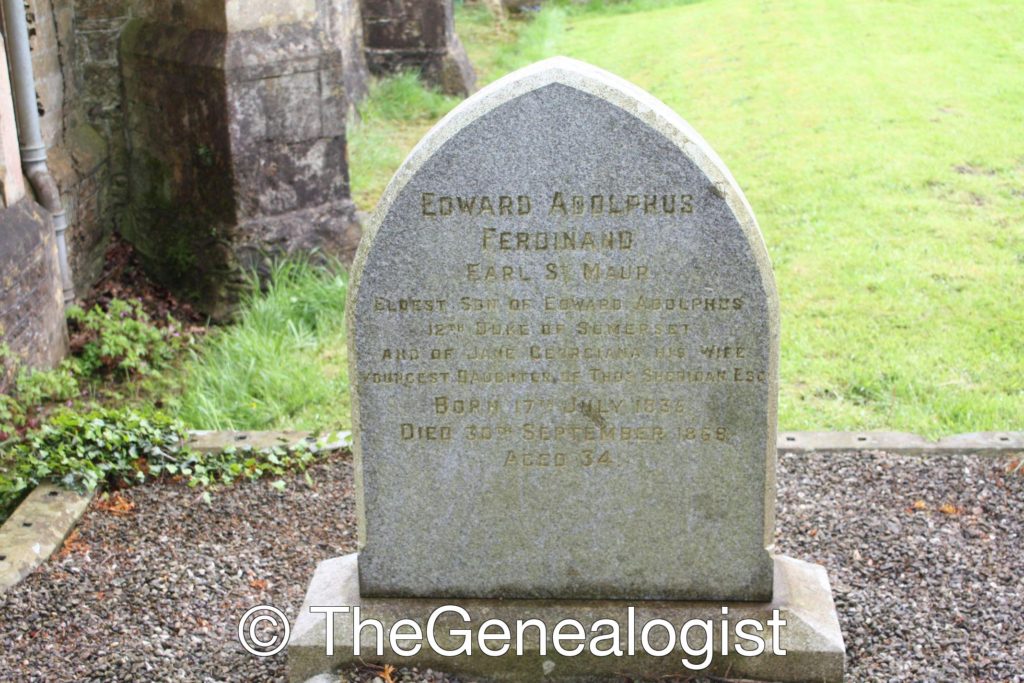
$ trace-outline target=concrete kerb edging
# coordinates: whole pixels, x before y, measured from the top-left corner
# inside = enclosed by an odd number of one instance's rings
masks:
[[[60,547],[92,500],[94,493],[82,494],[51,484],[42,484],[32,491],[22,502],[0,529],[0,595],[18,583],[44,562]]]
[[[60,546],[89,506],[94,494],[79,494],[51,484],[43,484],[31,492],[0,529],[0,594],[18,583],[51,556]],[[825,453],[859,451],[882,451],[894,454],[913,455],[970,454],[1003,455],[1024,451],[1024,432],[978,432],[955,435],[932,441],[915,434],[899,432],[781,432],[778,436],[779,452],[806,453]],[[344,431],[315,436],[311,432],[293,431],[259,432],[229,431],[193,431],[185,444],[197,452],[218,452],[230,447],[259,450],[277,447],[290,448],[306,443],[315,451],[330,451],[348,448],[351,443],[351,432]]]
[[[260,450],[276,448],[293,448],[304,444],[317,452],[323,451],[327,452],[349,448],[351,444],[351,431],[340,431],[317,435],[311,432],[290,430],[282,431],[191,431],[188,438],[185,442],[185,446],[194,451],[202,453],[220,452],[229,448]]]
[[[881,451],[902,455],[983,454],[998,455],[1024,451],[1024,432],[978,432],[955,435],[932,441],[913,433],[897,432],[780,432],[777,443],[779,451],[799,453],[820,452]]]
[[[927,454],[1004,454],[1024,451],[1024,432],[978,432],[953,435],[934,441],[913,433],[878,431],[848,432],[823,432],[782,432],[778,434],[777,447],[780,452],[808,453],[817,452],[883,451],[894,454],[920,455]],[[315,438],[309,432],[293,431],[251,432],[243,431],[193,431],[185,445],[199,452],[216,452],[229,447],[249,447],[255,450],[277,447],[293,447],[305,442],[311,444],[314,450],[335,450],[347,448],[351,445],[351,433],[346,431],[331,433]]]

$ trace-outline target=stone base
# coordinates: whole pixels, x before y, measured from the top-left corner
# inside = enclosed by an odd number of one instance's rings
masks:
[[[424,68],[423,74],[427,81],[433,84],[446,94],[459,97],[465,97],[474,93],[476,89],[476,74],[471,64],[468,56],[461,42],[457,36],[453,36],[446,50],[442,56],[427,63]]]
[[[770,603],[728,603],[730,645],[736,640],[734,626],[742,619],[753,619],[764,626],[777,608],[785,624],[779,631],[779,645],[787,654],[772,655],[771,630],[765,625],[766,653],[748,658],[733,651],[720,656],[722,604],[701,602],[557,601],[362,598],[359,591],[357,554],[321,562],[314,575],[288,645],[288,679],[297,683],[351,664],[386,664],[441,670],[476,679],[500,681],[591,681],[707,676],[747,680],[830,683],[843,680],[845,648],[825,568],[782,556],[775,557],[774,601]],[[693,618],[715,621],[714,655],[709,666],[700,672],[685,669],[680,660],[686,655],[678,646],[669,655],[658,657],[643,653],[639,645],[642,625],[653,619],[663,619],[675,626],[677,637],[680,627]],[[587,629],[600,618],[617,622],[624,650],[628,642],[628,607],[635,607],[636,656],[594,656],[588,648],[575,658],[556,654],[549,640],[556,624],[565,619],[576,619]],[[352,614],[334,615],[334,655],[326,656],[326,615],[310,613],[309,606],[360,607],[360,620],[378,619],[387,631],[398,619],[413,619],[423,628],[422,649],[412,658],[398,656],[386,641],[383,656],[377,656],[376,634],[372,627],[363,628],[360,656],[353,655]],[[476,634],[481,622],[498,618],[510,626],[514,649],[516,620],[539,619],[547,625],[548,639],[547,655],[540,655],[536,626],[525,630],[523,657],[509,653],[497,658],[480,653]],[[454,614],[439,620],[435,632],[442,648],[456,650],[463,638],[446,636],[450,629],[470,629],[474,654],[444,658],[428,646],[424,627],[431,612],[444,605],[456,605],[466,610],[474,621],[467,626]],[[667,631],[658,626],[651,631],[651,646],[664,647]],[[703,629],[689,630],[691,648],[702,649]],[[575,641],[562,642],[564,650],[574,648]],[[687,657],[692,662],[703,662],[704,655]],[[598,634],[609,633],[610,626],[605,625]],[[401,646],[408,650],[414,643],[407,641]],[[503,643],[490,641],[492,650]],[[609,649],[606,639],[599,649]],[[410,633],[408,625],[400,632]]]
[[[316,261],[316,254],[338,258],[346,264],[351,264],[361,237],[361,227],[354,204],[350,199],[342,199],[321,205],[292,211],[278,215],[256,217],[239,224],[234,231],[236,252],[239,263],[245,270],[255,270],[262,273],[274,259],[286,254],[304,254]]]
[[[392,74],[418,70],[425,82],[437,88],[444,94],[459,97],[465,97],[476,91],[476,74],[461,42],[456,35],[446,46],[436,49],[367,49],[366,53],[370,71],[377,74]]]

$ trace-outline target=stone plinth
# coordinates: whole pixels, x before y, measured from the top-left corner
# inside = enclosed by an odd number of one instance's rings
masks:
[[[317,569],[294,627],[288,650],[289,680],[298,683],[316,675],[354,664],[388,664],[454,672],[472,680],[522,682],[546,680],[573,681],[613,681],[695,676],[699,673],[681,664],[684,657],[696,665],[705,662],[704,630],[689,630],[688,642],[695,656],[677,647],[668,655],[656,656],[645,653],[640,639],[645,623],[662,618],[678,630],[690,620],[722,620],[723,607],[728,609],[730,646],[723,656],[721,630],[714,630],[714,655],[699,675],[769,681],[831,683],[843,680],[844,647],[827,576],[821,567],[785,557],[775,557],[774,600],[766,603],[627,601],[550,601],[366,598],[360,594],[356,554],[322,562]],[[359,606],[361,621],[379,620],[385,628],[385,642],[396,621],[411,618],[422,629],[424,647],[413,657],[402,657],[386,643],[383,655],[377,656],[375,633],[369,626],[362,631],[361,654],[354,657],[352,613],[334,615],[333,656],[327,656],[326,615],[308,611],[311,606]],[[553,649],[551,637],[557,624],[566,618],[578,621],[588,630],[601,619],[617,624],[623,656],[593,656],[589,642],[596,634],[588,633],[584,652],[576,656],[562,656]],[[493,657],[482,654],[477,646],[481,623],[491,619],[499,619],[511,627],[510,646],[515,648],[516,622],[538,618],[546,626],[546,654],[540,654],[539,628],[524,629],[523,654]],[[779,641],[770,641],[761,655],[747,657],[736,652],[735,623],[751,618],[770,634],[774,609],[786,624],[778,628]],[[464,637],[448,633],[453,629],[468,629],[475,654],[443,657],[426,646],[426,630],[431,613],[451,603],[465,609],[472,621],[468,625],[455,613],[436,621],[437,642],[447,650],[457,650]],[[654,650],[667,647],[667,631],[657,626],[648,637]],[[628,656],[629,607],[633,607],[634,656]],[[596,646],[599,651],[612,648],[611,642]],[[601,633],[611,633],[611,626],[603,626]],[[774,654],[776,647],[786,655]]]

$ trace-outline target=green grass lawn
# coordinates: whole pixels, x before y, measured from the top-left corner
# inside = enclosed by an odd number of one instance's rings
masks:
[[[757,213],[777,273],[783,322],[780,421],[782,429],[898,429],[933,435],[976,430],[1021,429],[1024,416],[1024,75],[1024,15],[1017,0],[842,0],[706,0],[702,2],[638,0],[577,7],[555,2],[530,21],[496,26],[483,10],[462,8],[457,27],[485,83],[524,64],[556,53],[576,57],[609,70],[653,92],[697,128],[730,167]],[[352,183],[360,206],[370,208],[411,146],[455,102],[432,94],[416,95],[414,82],[376,88],[363,124],[352,131]]]

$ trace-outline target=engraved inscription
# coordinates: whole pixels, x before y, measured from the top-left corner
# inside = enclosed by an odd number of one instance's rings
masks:
[[[658,265],[659,247],[645,242],[647,220],[668,218],[685,219],[695,216],[697,189],[672,193],[554,192],[545,197],[515,191],[496,195],[460,195],[424,190],[419,193],[420,214],[428,219],[457,220],[468,242],[478,244],[479,258],[463,265],[459,279],[446,281],[440,290],[411,291],[373,298],[372,314],[410,319],[409,330],[420,330],[422,341],[444,336],[448,345],[441,348],[427,343],[384,348],[379,354],[380,366],[360,373],[361,382],[414,390],[433,386],[444,392],[422,399],[439,424],[400,421],[395,425],[401,441],[468,443],[514,441],[527,447],[494,451],[494,466],[553,471],[570,467],[614,466],[650,447],[685,442],[697,448],[728,442],[729,432],[724,424],[693,422],[691,418],[726,420],[728,416],[701,413],[687,397],[688,387],[759,385],[768,381],[764,359],[733,339],[721,337],[714,324],[721,319],[742,321],[749,312],[745,293],[704,289],[690,292],[665,286],[656,278],[669,269]],[[597,229],[599,221],[629,218],[626,229]],[[579,394],[571,388],[605,387],[613,396]],[[508,296],[505,286],[526,286],[529,296]],[[571,448],[592,443],[615,444],[606,451]],[[584,254],[623,253],[614,261]],[[552,444],[556,450],[530,448]],[[551,261],[556,252],[569,255]]]

